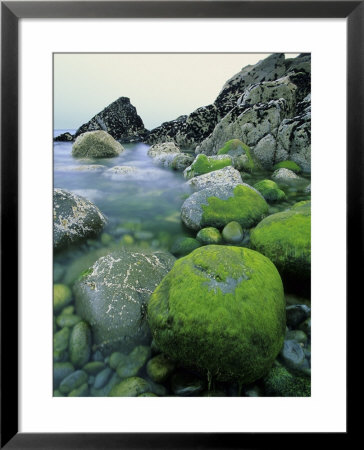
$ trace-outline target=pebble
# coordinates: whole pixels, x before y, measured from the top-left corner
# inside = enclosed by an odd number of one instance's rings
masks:
[[[299,343],[305,344],[307,341],[307,335],[301,330],[290,330],[286,332],[285,339],[288,340],[294,340],[298,342]]]
[[[132,377],[124,380],[119,383],[112,388],[109,394],[110,397],[135,397],[146,392],[150,392],[150,387],[149,383],[145,380],[139,377]]]
[[[71,333],[69,328],[64,328],[54,334],[53,339],[53,348],[54,352],[62,352],[67,349],[69,344],[70,336]]]
[[[100,389],[105,386],[111,377],[111,376],[113,373],[113,371],[109,368],[108,367],[106,368],[100,372],[99,372],[95,378],[95,381],[93,385],[95,389]]]
[[[308,318],[310,314],[311,310],[311,308],[306,305],[294,305],[290,306],[286,306],[286,315],[287,325],[292,328],[294,329]]]
[[[77,388],[72,390],[68,395],[68,397],[83,397],[88,396],[89,391],[88,384],[89,383],[85,383],[83,384]]]
[[[84,366],[82,370],[84,370],[87,374],[91,375],[95,375],[105,368],[105,366],[104,362],[98,361],[93,361],[89,362]]]
[[[159,354],[148,361],[146,368],[148,376],[155,382],[160,383],[165,381],[171,374],[175,368],[175,363],[169,359],[165,354]]]
[[[70,351],[70,361],[75,367],[79,368],[85,365],[89,360],[91,352],[91,331],[89,326],[86,322],[82,321],[75,325],[71,334],[69,347]]]
[[[243,230],[241,226],[238,222],[234,221],[227,223],[222,232],[222,236],[225,242],[235,244],[239,243],[243,240],[244,234]]]
[[[53,388],[56,389],[64,378],[65,378],[73,372],[74,372],[74,368],[72,364],[69,362],[55,362],[53,366]]]
[[[79,387],[85,383],[87,383],[88,378],[86,373],[82,370],[77,370],[69,375],[65,378],[64,378],[60,384],[59,388],[60,392],[64,394],[68,394],[75,389]]]
[[[283,347],[280,353],[281,360],[284,365],[288,368],[295,371],[301,371],[308,368],[308,363],[306,360],[304,352],[301,346],[297,341],[291,340],[285,340]]]
[[[57,317],[56,321],[57,325],[61,328],[67,327],[71,328],[81,321],[82,320],[79,316],[71,314],[61,314],[61,315]]]

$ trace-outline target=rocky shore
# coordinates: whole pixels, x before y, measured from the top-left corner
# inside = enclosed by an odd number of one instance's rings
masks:
[[[94,177],[102,188],[108,182],[117,193],[132,183],[130,196],[136,195],[141,179],[157,180],[160,175],[157,169],[176,174],[182,182],[173,202],[179,205],[177,214],[162,216],[156,211],[154,229],[146,219],[141,223],[132,222],[121,209],[112,218],[82,193],[60,188],[54,189],[54,293],[53,378],[54,396],[249,396],[311,396],[311,255],[310,54],[287,60],[283,54],[274,54],[255,65],[246,67],[226,82],[214,103],[148,131],[128,98],[121,97],[78,129],[75,134],[65,133],[54,140],[56,145],[67,143],[70,155],[78,165],[71,175]],[[145,156],[156,169],[135,166],[135,161],[117,160],[134,151],[128,145],[137,142],[148,143]],[[162,224],[176,222],[184,232],[179,235],[168,234]],[[136,201],[136,208],[145,208]]]

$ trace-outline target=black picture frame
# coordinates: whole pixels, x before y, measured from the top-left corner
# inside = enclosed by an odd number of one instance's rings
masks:
[[[16,449],[61,449],[156,448],[264,448],[281,438],[278,434],[206,433],[139,433],[135,434],[123,433],[66,433],[62,434],[38,433],[18,433],[18,326],[16,319],[18,315],[18,181],[18,62],[18,20],[24,18],[246,18],[345,18],[347,22],[347,219],[347,303],[356,291],[356,285],[363,275],[363,199],[364,95],[364,1],[238,1],[117,1],[27,2],[17,1],[1,2],[1,206],[1,411],[1,448]],[[287,445],[296,445],[298,437],[292,434],[285,436]],[[336,443],[349,436],[349,419],[347,432],[335,435]],[[308,432],[300,437],[299,446],[306,444],[311,437]],[[315,434],[315,444],[321,437]]]

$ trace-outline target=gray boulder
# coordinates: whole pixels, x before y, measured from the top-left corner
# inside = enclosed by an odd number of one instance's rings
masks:
[[[240,172],[235,169],[231,166],[227,166],[222,169],[213,171],[199,176],[194,177],[188,180],[186,184],[195,190],[200,190],[220,185],[223,186],[230,185],[235,186],[243,183]]]
[[[93,236],[100,232],[106,223],[106,218],[94,204],[85,198],[77,195],[69,191],[61,189],[54,189],[54,194],[53,201],[54,205],[53,222],[53,227],[54,249],[59,250]]]
[[[128,354],[136,345],[147,344],[151,341],[150,333],[145,317],[145,308],[151,294],[174,264],[175,258],[167,252],[145,252],[120,250],[107,255],[97,260],[90,269],[86,270],[75,284],[74,289],[77,314],[91,325],[94,345],[105,354],[117,350]]]
[[[91,132],[86,132],[78,136],[72,147],[72,156],[76,157],[101,158],[106,158],[118,156],[124,149],[122,145],[114,139],[111,135],[104,131],[89,131]]]

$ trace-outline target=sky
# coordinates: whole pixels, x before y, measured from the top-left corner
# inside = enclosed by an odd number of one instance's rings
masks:
[[[153,129],[162,123],[190,113],[199,107],[213,103],[226,81],[247,65],[254,64],[270,54],[210,54],[104,54],[54,54],[54,129],[76,129],[118,98],[122,96],[130,98],[131,103],[135,106],[147,129]],[[286,57],[293,57],[297,54],[286,54]]]

